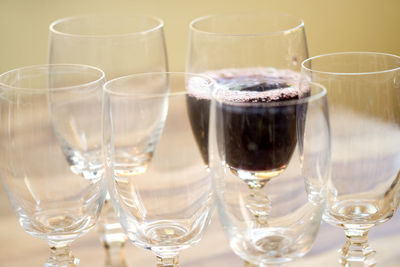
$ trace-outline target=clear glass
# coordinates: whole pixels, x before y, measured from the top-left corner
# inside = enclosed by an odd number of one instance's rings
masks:
[[[24,230],[34,236],[46,240],[51,248],[51,255],[45,266],[77,266],[78,260],[70,253],[70,245],[75,239],[89,231],[95,224],[100,214],[106,193],[106,181],[98,171],[97,166],[91,162],[80,161],[80,155],[90,154],[99,144],[93,145],[90,138],[92,131],[101,131],[101,121],[89,121],[87,117],[96,113],[104,82],[104,74],[100,69],[82,65],[40,65],[12,70],[0,75],[0,141],[1,145],[0,156],[0,167],[3,183],[13,208]],[[68,128],[73,135],[68,136],[68,146],[58,133],[60,128]],[[77,112],[89,115],[78,118],[71,115]],[[76,154],[68,154],[69,145],[75,148]],[[82,124],[87,125],[78,131],[76,127]],[[76,165],[75,161],[82,163]]]
[[[221,221],[233,251],[245,261],[247,265],[251,263],[261,266],[282,266],[306,254],[310,249],[318,233],[326,197],[326,183],[328,179],[330,167],[330,139],[328,114],[325,90],[321,85],[303,82],[283,88],[250,94],[245,91],[239,91],[233,97],[231,88],[221,88],[214,92],[210,119],[209,162],[214,176],[216,200]],[[267,100],[275,95],[291,95],[294,91],[298,97],[282,100]],[[280,80],[288,85],[291,81]],[[266,83],[277,82],[273,80]]]
[[[368,244],[367,234],[371,228],[390,219],[398,208],[399,200],[400,129],[400,108],[398,104],[400,100],[400,57],[388,54],[364,52],[350,52],[323,55],[310,58],[302,63],[303,72],[313,81],[325,85],[327,90],[332,133],[332,171],[327,209],[324,215],[324,220],[333,225],[344,229],[347,239],[346,243],[341,251],[340,262],[342,266],[375,266],[374,250]]]
[[[106,80],[137,73],[166,71],[168,67],[167,64],[167,56],[163,28],[163,22],[159,19],[155,17],[140,15],[122,16],[124,15],[86,15],[60,19],[52,23],[49,30],[49,63],[62,63],[85,64],[95,66],[103,70],[106,76]]]
[[[49,63],[75,63],[92,65],[101,68],[105,73],[107,80],[136,73],[163,71],[167,71],[167,57],[163,29],[163,23],[159,18],[141,15],[128,15],[89,15],[66,18],[55,21],[50,25],[49,40]],[[106,250],[105,266],[126,266],[123,249],[126,239],[110,201],[107,195],[105,206],[98,227],[100,238]],[[101,144],[101,133],[97,132],[92,137],[97,144]],[[100,120],[101,108],[93,118]],[[99,150],[95,152],[96,157],[101,154]],[[100,156],[95,160],[101,161]],[[122,256],[115,257],[118,253]]]
[[[275,70],[291,70],[297,72],[301,71],[301,62],[308,57],[308,51],[303,20],[286,14],[274,13],[244,13],[242,14],[217,15],[202,17],[191,22],[187,58],[186,71],[197,73],[226,70],[227,73],[233,70],[237,72],[243,71],[246,72],[253,71],[259,74],[269,74]]]
[[[106,168],[111,197],[121,217],[121,223],[131,241],[139,247],[152,250],[158,258],[157,262],[158,266],[179,266],[178,255],[180,251],[199,242],[204,231],[209,222],[213,205],[212,182],[208,166],[204,161],[192,130],[197,124],[190,115],[192,108],[188,91],[190,83],[202,90],[211,90],[214,82],[208,77],[184,73],[169,73],[161,72],[132,75],[107,82],[104,87],[103,124],[103,145],[106,161]]]

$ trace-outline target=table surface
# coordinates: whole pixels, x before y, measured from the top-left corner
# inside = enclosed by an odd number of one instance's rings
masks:
[[[0,267],[11,267],[42,266],[49,254],[49,249],[45,241],[35,238],[24,232],[11,208],[3,186],[0,186]],[[244,266],[243,261],[232,252],[221,228],[218,218],[215,213],[213,219],[201,242],[193,247],[181,252],[180,261],[182,267],[235,267]],[[337,251],[344,243],[345,238],[342,230],[323,223],[316,241],[311,251],[303,258],[288,265],[299,267],[339,266],[337,259],[338,255]],[[400,266],[400,214],[396,214],[392,219],[385,223],[372,229],[370,236],[370,244],[377,251],[376,258],[378,262],[377,266],[388,267]],[[72,248],[74,255],[80,259],[79,267],[104,266],[104,251],[94,229],[86,235],[75,241]],[[150,251],[143,250],[128,243],[126,247],[126,262],[129,267],[156,266],[155,258]]]

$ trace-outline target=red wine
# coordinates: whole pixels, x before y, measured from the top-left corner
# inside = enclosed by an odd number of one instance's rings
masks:
[[[210,105],[210,98],[205,98],[197,97],[194,95],[188,95],[187,100],[188,113],[192,130],[194,134],[195,138],[200,150],[204,163],[208,166],[208,140]]]
[[[278,172],[286,167],[296,146],[297,140],[297,130],[299,120],[305,116],[299,116],[299,112],[305,112],[305,109],[295,105],[263,105],[262,103],[285,101],[297,99],[305,94],[294,86],[299,77],[298,73],[286,70],[262,69],[238,70],[223,70],[211,73],[218,84],[222,85],[228,90],[223,90],[219,96],[221,100],[217,105],[217,112],[221,113],[223,134],[221,136],[223,144],[226,162],[233,171],[246,171],[254,173],[265,173]],[[203,92],[197,92],[194,87],[189,89],[188,102],[188,112],[194,134],[204,161],[208,165],[208,137],[210,96]]]

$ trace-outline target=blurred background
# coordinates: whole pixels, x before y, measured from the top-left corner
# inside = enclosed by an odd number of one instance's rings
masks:
[[[302,18],[305,22],[310,56],[337,51],[373,51],[391,53],[400,55],[400,0],[394,0],[283,0],[230,0],[204,0],[200,1],[188,0],[72,0],[65,1],[56,0],[0,0],[0,73],[21,66],[44,63],[47,61],[48,25],[53,21],[59,18],[83,14],[110,13],[146,14],[157,16],[164,19],[170,71],[184,71],[188,32],[188,24],[196,17],[212,14],[235,12],[265,11],[270,12],[276,11],[289,13]]]
[[[242,0],[204,0],[200,1],[187,0],[53,0],[0,0],[0,73],[22,66],[47,63],[48,27],[52,21],[64,17],[87,14],[105,13],[154,15],[164,20],[170,71],[183,71],[185,67],[186,48],[190,21],[200,16],[223,13],[260,11],[273,12],[286,12],[304,19],[310,56],[326,53],[344,51],[372,51],[390,53],[400,55],[400,0]],[[0,253],[0,266],[26,266],[25,257],[29,257],[32,266],[40,266],[47,257],[48,249],[45,243],[26,234],[18,224],[16,217],[12,215],[11,207],[3,189],[0,185],[0,251],[6,253]],[[394,243],[377,237],[390,236],[399,228],[400,214],[397,214],[393,219],[371,231],[371,245],[378,250],[379,257],[389,259],[394,265],[383,264],[379,266],[400,266],[400,248],[386,249]],[[325,264],[328,258],[332,266],[336,266],[336,250],[344,243],[344,236],[341,230],[323,224],[319,239],[310,256],[329,248],[330,254],[321,254],[318,259]],[[101,266],[103,259],[101,245],[94,232],[76,242],[76,254],[82,261],[82,266]],[[191,265],[189,260],[202,249],[212,247],[214,255],[226,253],[226,250],[218,249],[215,245],[215,240],[207,237],[197,246],[182,254],[182,265],[187,266],[244,266],[230,251],[232,262],[227,262],[223,265],[216,255],[213,264],[199,259]],[[128,262],[141,258],[149,259],[149,266],[154,266],[151,255],[129,245]],[[221,234],[221,242],[226,242]],[[97,250],[92,250],[93,246],[97,246]],[[323,266],[316,263],[311,266]],[[326,240],[332,241],[327,245]]]

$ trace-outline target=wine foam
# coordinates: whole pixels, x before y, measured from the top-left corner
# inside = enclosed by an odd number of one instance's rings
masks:
[[[240,103],[247,102],[268,102],[298,98],[301,98],[309,92],[309,88],[303,88],[299,86],[301,78],[301,73],[286,69],[264,68],[241,68],[239,69],[224,69],[204,72],[203,74],[213,78],[217,83],[217,89],[216,97],[226,102],[236,102]],[[211,93],[210,88],[200,84],[198,79],[189,79],[187,91],[196,98],[205,99],[211,99]]]

